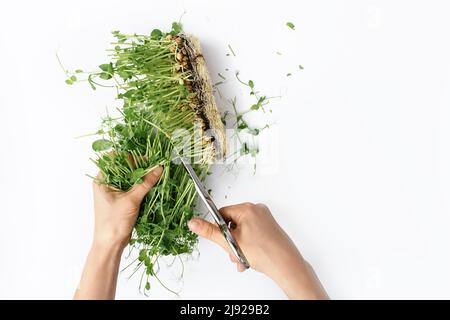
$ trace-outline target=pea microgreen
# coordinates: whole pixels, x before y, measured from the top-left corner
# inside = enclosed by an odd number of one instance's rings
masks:
[[[290,29],[295,30],[295,25],[291,22],[287,22],[286,24]]]
[[[229,43],[228,46],[228,47],[232,55],[236,57],[236,55],[233,49]],[[228,53],[227,55],[229,55]]]

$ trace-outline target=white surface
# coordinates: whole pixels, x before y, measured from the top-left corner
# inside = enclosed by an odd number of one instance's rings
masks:
[[[96,130],[105,106],[113,106],[111,91],[93,91],[86,85],[67,86],[54,56],[57,48],[67,68],[93,68],[104,61],[111,30],[142,33],[157,27],[164,28],[186,11],[183,21],[186,30],[200,36],[213,75],[225,68],[240,69],[244,79],[252,78],[263,92],[284,97],[273,104],[274,136],[278,137],[276,166],[269,170],[260,170],[256,176],[243,172],[236,178],[218,175],[210,180],[217,202],[222,205],[244,201],[265,202],[314,267],[332,298],[450,298],[449,212],[450,208],[450,55],[448,1],[173,1],[3,1],[0,5],[0,143],[0,298],[71,298],[91,240],[93,215],[90,182],[84,173],[96,173],[89,160],[91,139],[73,139],[78,135]],[[223,252],[211,244],[201,241],[201,259],[187,262],[181,298],[284,298],[283,294],[271,281],[254,272],[236,273]],[[117,298],[145,298],[137,292],[137,278],[128,280],[121,275]],[[154,284],[152,298],[175,298],[170,293]],[[227,43],[232,45],[238,57],[225,57]],[[228,90],[242,98],[243,88],[236,85]],[[296,31],[289,30],[285,25],[288,20],[295,23]],[[298,63],[306,68],[299,72]]]

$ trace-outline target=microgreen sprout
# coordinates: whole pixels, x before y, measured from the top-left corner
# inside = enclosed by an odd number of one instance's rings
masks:
[[[233,49],[229,43],[228,46],[228,47],[232,55],[236,57],[236,55]]]
[[[295,30],[295,25],[291,22],[287,22],[286,24],[290,29]]]

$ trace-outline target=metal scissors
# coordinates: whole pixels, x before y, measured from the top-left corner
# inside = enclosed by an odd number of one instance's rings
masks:
[[[180,159],[186,169],[193,180],[197,192],[216,222],[223,234],[231,249],[238,260],[246,269],[250,268],[248,261],[234,238],[231,233],[232,222],[227,223],[219,212],[214,202],[191,165],[184,157],[180,156]]]

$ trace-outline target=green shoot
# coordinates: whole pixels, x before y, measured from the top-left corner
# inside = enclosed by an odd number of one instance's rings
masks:
[[[236,55],[233,49],[229,43],[228,46],[228,47],[233,56],[237,57],[236,56]]]

